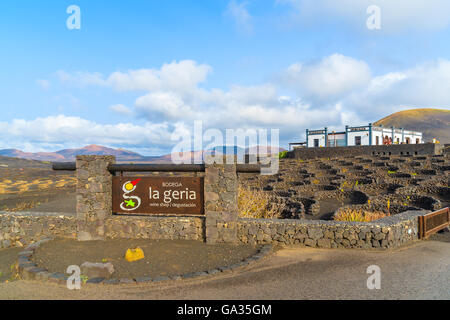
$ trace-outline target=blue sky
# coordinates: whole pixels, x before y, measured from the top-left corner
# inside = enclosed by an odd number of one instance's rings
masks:
[[[202,120],[206,128],[275,128],[280,129],[281,145],[303,139],[305,129],[326,126],[339,128],[345,124],[359,124],[375,121],[393,112],[414,107],[433,107],[450,109],[450,3],[445,0],[420,1],[354,0],[246,0],[146,1],[142,0],[120,1],[85,0],[5,1],[0,2],[0,103],[2,116],[0,120],[0,148],[17,148],[28,151],[52,151],[68,147],[79,147],[92,143],[125,148],[150,155],[169,152],[174,144],[171,135],[175,132],[189,132],[195,120]],[[75,4],[81,9],[81,30],[68,30],[66,8]],[[365,10],[373,3],[380,8],[381,30],[369,30],[365,24],[369,16]]]

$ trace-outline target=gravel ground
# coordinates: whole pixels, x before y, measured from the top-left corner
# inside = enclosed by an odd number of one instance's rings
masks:
[[[69,192],[61,195],[59,199],[52,200],[48,202],[40,204],[33,208],[26,211],[33,212],[43,212],[58,213],[62,213],[68,215],[76,215],[76,192]]]
[[[450,231],[448,228],[447,230],[439,232],[435,234],[430,236],[429,239],[430,240],[432,240],[444,242],[449,242],[450,244]]]
[[[365,299],[369,300],[380,299],[450,299],[450,245],[445,242],[431,241],[418,241],[412,245],[399,249],[386,251],[346,250],[331,250],[304,248],[284,248],[264,259],[234,272],[215,275],[202,278],[146,284],[128,284],[112,286],[97,285],[83,286],[81,290],[69,290],[63,285],[30,281],[17,281],[9,283],[0,283],[0,299],[63,299],[67,300],[88,299],[100,300],[105,299],[163,299],[167,300],[230,299],[260,300],[265,299]],[[378,265],[381,269],[381,290],[371,290],[367,289],[367,266]],[[167,309],[168,313],[177,311]]]
[[[5,211],[22,212],[49,212],[53,213],[56,212],[71,215],[76,215],[76,194],[74,189],[47,189],[43,191],[31,191],[20,193],[12,193],[0,194],[0,211],[7,210]]]
[[[49,271],[65,273],[68,266],[73,265],[80,265],[85,262],[111,262],[114,266],[115,271],[113,275],[114,278],[131,278],[149,276],[153,278],[160,276],[168,276],[208,270],[239,262],[248,257],[256,254],[258,248],[250,245],[241,245],[237,246],[226,244],[208,245],[199,241],[173,240],[135,240],[123,239],[103,241],[83,242],[65,239],[52,241],[42,245],[32,259],[41,267],[47,268]],[[129,262],[124,259],[126,249],[139,247],[144,250],[145,259],[133,262]]]

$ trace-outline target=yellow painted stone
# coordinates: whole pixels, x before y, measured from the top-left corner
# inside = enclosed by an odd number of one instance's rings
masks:
[[[133,249],[128,249],[126,252],[125,259],[129,262],[137,261],[143,259],[144,257],[144,253],[142,249],[138,247]]]

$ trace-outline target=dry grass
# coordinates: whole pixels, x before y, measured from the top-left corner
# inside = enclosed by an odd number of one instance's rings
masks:
[[[349,208],[347,209],[343,209],[336,214],[334,218],[335,221],[359,222],[369,222],[377,220],[386,217],[386,214],[383,212],[373,212],[360,209],[358,210]]]
[[[279,215],[282,210],[277,204],[273,203],[271,197],[266,193],[262,191],[258,190],[254,190],[240,186],[239,185],[238,202],[239,216],[243,218],[263,218],[267,219],[274,218],[279,218]]]

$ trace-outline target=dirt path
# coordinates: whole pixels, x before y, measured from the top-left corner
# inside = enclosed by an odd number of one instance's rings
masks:
[[[420,241],[410,246],[392,251],[328,250],[301,248],[286,248],[255,264],[235,272],[201,279],[170,281],[165,283],[142,285],[96,286],[83,287],[80,291],[71,291],[60,285],[23,281],[0,284],[0,299],[7,299],[220,299],[450,299],[450,244],[439,241]],[[381,290],[371,290],[367,289],[367,268],[371,265],[378,265],[381,270]]]

